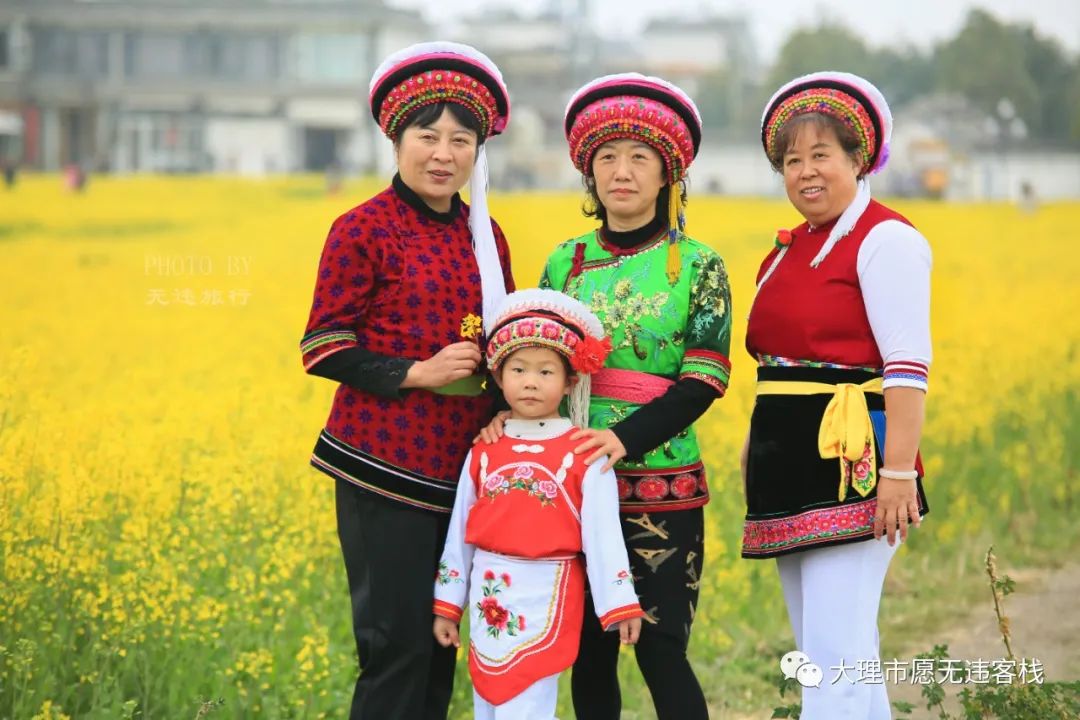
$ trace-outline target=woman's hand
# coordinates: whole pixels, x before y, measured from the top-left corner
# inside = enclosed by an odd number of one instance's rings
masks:
[[[886,425],[885,449],[882,457],[883,467],[895,470],[909,470],[915,466],[925,409],[925,393],[922,389],[909,387],[891,387],[884,390]],[[878,538],[887,533],[890,546],[895,544],[896,531],[898,526],[901,540],[906,540],[909,521],[917,527],[921,521],[919,514],[916,481],[878,477],[877,488],[878,506],[874,524],[874,537]]]
[[[624,446],[615,433],[611,430],[581,429],[570,437],[571,441],[587,438],[587,441],[575,448],[574,453],[579,454],[595,449],[593,453],[584,461],[589,465],[606,455],[609,459],[603,467],[601,472],[606,472],[612,469],[627,453]]]
[[[512,412],[505,410],[497,413],[486,427],[483,428],[480,432],[473,440],[473,444],[482,441],[490,445],[503,436],[505,421],[510,418]]]
[[[638,642],[642,625],[642,619],[639,617],[619,621],[617,625],[621,643],[625,645],[634,645]]]
[[[442,647],[451,647],[460,648],[461,645],[459,635],[458,625],[451,620],[437,615],[434,620],[433,629],[433,633],[436,640]]]
[[[411,365],[401,386],[403,388],[439,388],[472,375],[482,359],[478,345],[472,341],[462,341],[447,346],[426,360],[416,362]]]
[[[907,540],[909,523],[918,527],[921,521],[915,480],[900,480],[879,477],[877,484],[877,510],[873,526],[875,539],[879,539],[883,534],[887,534],[889,546],[894,546],[898,527],[901,541]]]

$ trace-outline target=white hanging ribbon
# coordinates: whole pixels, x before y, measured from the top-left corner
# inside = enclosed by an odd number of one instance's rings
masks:
[[[490,327],[490,323],[494,321],[496,310],[502,302],[506,295],[504,278],[487,204],[488,174],[488,165],[485,146],[481,146],[470,181],[470,209],[469,224],[477,263],[481,279],[481,289],[485,327]]]

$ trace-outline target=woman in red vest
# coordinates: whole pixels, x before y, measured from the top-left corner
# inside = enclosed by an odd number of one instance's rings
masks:
[[[301,346],[306,371],[341,383],[310,463],[336,480],[337,524],[351,594],[354,631],[362,670],[353,695],[351,718],[444,720],[451,695],[455,653],[436,644],[431,634],[433,582],[445,539],[458,476],[474,432],[491,418],[492,398],[481,394],[480,351],[473,334],[513,287],[506,241],[487,211],[485,140],[506,128],[510,103],[500,73],[488,57],[468,46],[443,42],[414,45],[390,56],[375,72],[370,88],[371,111],[383,132],[393,142],[398,171],[389,188],[339,217],[331,227],[320,261],[311,312]],[[471,208],[462,203],[458,191],[471,179]]]
[[[902,216],[871,198],[867,176],[885,166],[893,120],[883,95],[865,79],[845,73],[823,72],[797,78],[779,89],[766,106],[762,122],[762,143],[772,167],[783,176],[787,197],[806,221],[794,229],[778,231],[775,247],[762,262],[749,318],[746,347],[759,362],[757,396],[743,458],[747,506],[742,556],[776,559],[799,655],[786,670],[803,680],[802,720],[881,720],[891,717],[884,683],[856,682],[856,668],[879,662],[877,615],[884,578],[898,543],[927,511],[918,452],[931,354],[929,311],[931,255],[927,240]],[[825,674],[816,687],[813,669],[798,670],[801,664],[815,665]]]

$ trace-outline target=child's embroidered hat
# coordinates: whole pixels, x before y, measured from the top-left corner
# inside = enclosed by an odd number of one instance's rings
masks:
[[[599,319],[582,303],[560,292],[544,289],[529,289],[508,294],[497,310],[488,330],[486,356],[489,367],[494,373],[514,351],[528,347],[542,347],[551,349],[567,357],[579,379],[571,391],[568,401],[568,411],[574,424],[582,428],[588,427],[588,410],[591,387],[590,375],[602,368],[607,355],[611,352],[611,344]]]

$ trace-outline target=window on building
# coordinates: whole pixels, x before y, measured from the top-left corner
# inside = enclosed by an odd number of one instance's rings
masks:
[[[10,53],[9,46],[10,32],[5,28],[0,28],[0,70],[7,69],[10,65]]]
[[[276,37],[269,35],[237,34],[223,38],[220,61],[218,70],[221,77],[234,80],[260,80],[277,78],[280,74],[278,41]]]
[[[120,166],[126,170],[166,172],[190,172],[206,169],[206,161],[202,120],[180,113],[141,113],[123,116],[119,122],[120,145],[117,151]]]
[[[94,77],[105,77],[108,72],[108,36],[101,32],[88,32],[84,31],[78,33],[76,41],[75,66],[71,70],[77,74]]]
[[[33,66],[36,72],[47,74],[59,74],[66,73],[68,68],[74,64],[73,53],[74,45],[72,32],[66,30],[53,28],[42,28],[35,31],[32,45],[33,51]]]
[[[125,55],[126,74],[131,77],[146,78],[173,78],[185,75],[185,35],[178,33],[152,32],[137,31],[126,34]]]
[[[366,36],[359,34],[323,34],[303,34],[296,38],[296,70],[297,78],[304,81],[316,83],[353,83],[366,80],[373,68],[369,67],[367,55],[369,49]]]
[[[90,31],[77,31],[64,28],[39,28],[34,33],[32,60],[34,71],[44,74],[65,75],[74,75],[82,77],[101,77],[107,73],[108,63],[108,39],[105,33]]]
[[[219,73],[223,51],[223,38],[217,33],[207,30],[200,30],[189,35],[185,39],[185,66],[189,75],[203,77],[213,77]]]

